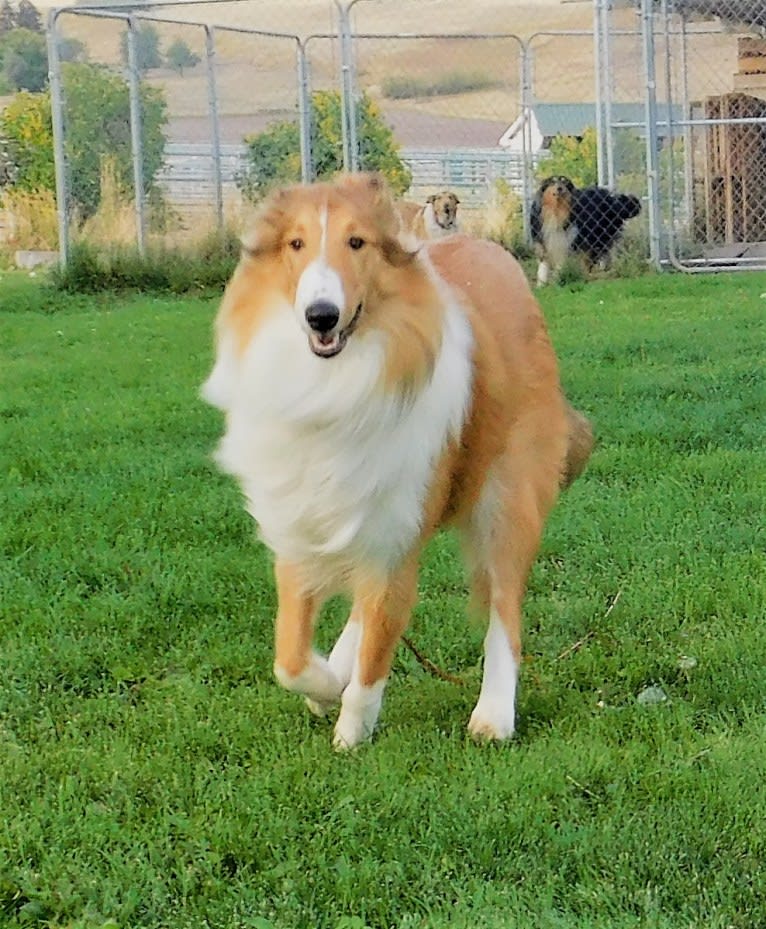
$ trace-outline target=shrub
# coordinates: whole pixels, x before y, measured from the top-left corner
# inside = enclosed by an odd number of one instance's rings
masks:
[[[433,78],[428,78],[409,76],[394,76],[385,78],[382,85],[383,96],[392,99],[409,99],[409,98],[459,94],[478,91],[497,86],[498,82],[488,75],[481,72],[469,72],[453,71]]]
[[[531,251],[525,240],[523,217],[523,204],[521,198],[514,192],[506,181],[499,179],[495,183],[480,221],[473,224],[472,232],[480,236],[500,244],[518,258],[523,259],[530,257]]]
[[[33,249],[56,250],[58,242],[57,214],[54,193],[49,190],[28,191],[16,190],[5,193],[0,201],[1,206],[12,216],[12,231],[7,244],[17,249]]]
[[[223,235],[209,236],[201,251],[173,249],[158,246],[149,248],[144,256],[133,246],[102,247],[82,240],[74,244],[65,267],[54,268],[51,273],[52,284],[59,290],[68,293],[92,293],[129,290],[178,294],[223,288],[233,272],[239,252],[233,257],[230,237]]]
[[[133,175],[129,116],[130,108],[128,88],[122,78],[97,65],[85,63],[68,63],[62,67],[67,114],[67,134],[66,139],[72,200],[85,217],[92,215],[98,207],[100,191],[101,154],[106,153],[114,155],[120,184],[125,189],[133,189]],[[142,115],[143,179],[146,192],[151,192],[155,176],[162,165],[165,142],[164,127],[167,122],[167,106],[162,90],[142,82],[140,89]]]
[[[122,189],[133,189],[133,175],[129,116],[130,108],[128,87],[121,77],[98,65],[72,61],[62,66],[66,115],[66,147],[71,202],[67,205],[83,218],[91,217],[99,207],[102,154],[110,154],[115,160],[117,178]],[[39,94],[19,93],[0,115],[0,134],[6,141],[13,170],[4,172],[13,178],[5,183],[26,190],[53,190],[55,185],[50,96],[48,90]],[[155,176],[162,164],[165,141],[163,129],[167,121],[167,106],[161,90],[142,83],[140,90],[142,108],[143,178],[147,195],[152,193]]]
[[[597,158],[597,140],[595,128],[587,126],[581,138],[570,136],[556,136],[550,144],[548,157],[539,162],[536,173],[540,179],[554,175],[563,175],[569,177],[577,187],[586,187],[596,184],[598,179]]]
[[[36,94],[21,92],[14,97],[0,114],[0,134],[5,141],[7,163],[3,173],[5,177],[5,185],[21,191],[55,190],[55,179],[50,98],[48,93]]]
[[[274,125],[264,132],[246,138],[248,163],[238,179],[238,185],[248,199],[255,201],[265,195],[272,187],[300,181],[300,141],[298,125],[283,122]],[[364,93],[357,104],[359,151],[360,167],[364,170],[380,171],[387,179],[395,193],[402,194],[409,188],[412,174],[400,158],[392,130],[383,120],[378,106]],[[317,178],[326,180],[342,170],[342,133],[340,95],[332,91],[319,91],[312,94],[312,124],[311,135],[313,160]]]

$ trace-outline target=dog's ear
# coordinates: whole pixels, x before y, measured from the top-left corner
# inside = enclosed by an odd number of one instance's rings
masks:
[[[289,187],[276,190],[263,201],[256,214],[252,225],[242,238],[243,251],[248,257],[256,258],[274,251],[280,246],[283,237],[289,210],[296,188]]]
[[[407,249],[397,236],[393,236],[385,235],[380,242],[380,250],[383,257],[387,263],[394,267],[400,268],[408,265],[414,260],[418,253],[419,247],[412,250]]]
[[[427,205],[428,204],[433,204],[436,200],[438,196],[437,194],[433,194],[429,196],[428,196],[426,200]]]
[[[459,205],[461,201],[460,200],[455,194],[452,194],[452,197],[454,201],[455,205]]]

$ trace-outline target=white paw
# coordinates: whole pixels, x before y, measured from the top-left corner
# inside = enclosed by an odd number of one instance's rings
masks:
[[[478,741],[502,741],[512,737],[515,730],[515,712],[512,704],[480,700],[473,711],[468,726],[469,734]]]
[[[315,716],[319,718],[323,718],[327,716],[334,704],[317,701],[305,697],[305,703],[309,711]]]
[[[343,751],[349,750],[372,737],[380,710],[385,682],[381,681],[369,687],[360,686],[353,681],[344,692],[341,709],[334,731],[333,745],[336,750]]]
[[[326,659],[317,654],[313,654],[307,666],[298,675],[291,675],[278,665],[274,666],[274,672],[277,679],[283,687],[293,692],[301,694],[313,702],[319,704],[331,705],[339,701],[342,691],[342,686],[330,668]]]

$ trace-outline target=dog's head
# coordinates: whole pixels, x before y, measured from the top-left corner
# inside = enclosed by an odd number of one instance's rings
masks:
[[[392,197],[384,180],[376,174],[357,174],[343,177],[334,182],[281,189],[268,197],[259,211],[253,228],[244,241],[244,261],[254,263],[259,270],[267,270],[269,283],[277,287],[291,305],[298,324],[306,334],[311,351],[319,357],[330,358],[340,353],[363,316],[367,299],[380,285],[386,271],[412,263],[416,252],[407,250],[398,238],[400,225]]]
[[[575,185],[568,177],[561,175],[547,177],[542,182],[539,189],[539,196],[542,204],[550,207],[564,205],[571,208],[576,191]]]
[[[440,227],[446,230],[456,230],[457,226],[457,213],[460,200],[454,193],[447,191],[443,191],[439,193],[429,196],[427,202],[432,208],[435,221]]]

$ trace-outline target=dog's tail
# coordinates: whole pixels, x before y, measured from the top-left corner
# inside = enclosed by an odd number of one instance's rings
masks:
[[[635,217],[641,212],[641,202],[639,198],[634,195],[628,194],[617,194],[614,198],[619,218],[625,220]]]
[[[590,421],[582,414],[565,401],[568,426],[568,444],[560,483],[561,489],[567,489],[583,471],[590,457],[594,443],[593,431]]]

